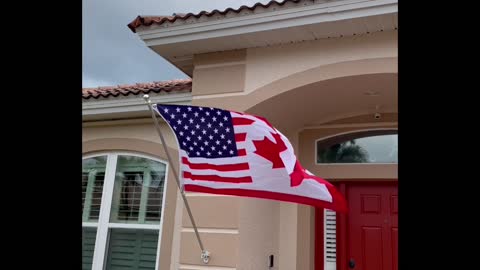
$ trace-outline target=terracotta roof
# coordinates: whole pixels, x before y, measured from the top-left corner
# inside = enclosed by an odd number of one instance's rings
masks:
[[[174,22],[177,20],[186,20],[191,17],[200,18],[201,16],[205,16],[209,17],[215,15],[225,15],[231,11],[237,13],[247,10],[252,11],[259,7],[267,8],[273,4],[281,6],[288,2],[292,2],[296,3],[302,0],[285,0],[278,2],[273,0],[265,4],[257,3],[250,7],[244,5],[236,9],[228,8],[222,11],[214,10],[209,12],[205,11],[202,11],[196,14],[192,13],[184,14],[174,14],[171,16],[139,16],[134,20],[127,26],[135,33],[137,28],[141,26],[149,26],[153,24],[157,24],[160,25],[166,22]]]
[[[91,88],[82,88],[82,95],[83,99],[97,98],[102,97],[109,97],[111,96],[116,97],[120,95],[126,96],[131,95],[147,94],[152,92],[157,93],[161,92],[184,91],[192,91],[192,79],[180,79],[178,80],[162,81],[158,82],[146,83],[140,83],[129,85],[123,85],[103,87]]]

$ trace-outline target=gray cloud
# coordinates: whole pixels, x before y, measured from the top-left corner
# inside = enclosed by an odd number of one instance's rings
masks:
[[[250,0],[186,0],[182,1],[166,0],[83,0],[83,28],[82,32],[83,60],[82,68],[83,82],[83,87],[92,87],[166,80],[189,77],[150,49],[133,33],[128,29],[127,24],[139,15],[170,15],[175,12],[179,13],[198,12],[204,10],[210,11],[214,9],[222,10],[228,7],[237,8],[242,5],[251,5],[260,1]],[[262,4],[269,0],[263,0]]]

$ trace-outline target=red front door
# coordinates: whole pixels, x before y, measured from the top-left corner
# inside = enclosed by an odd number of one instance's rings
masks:
[[[350,269],[361,270],[397,270],[398,266],[398,259],[397,255],[398,247],[398,182],[390,182],[392,183],[350,184],[346,184],[346,196],[349,206],[350,211],[347,220],[347,259],[347,265]]]

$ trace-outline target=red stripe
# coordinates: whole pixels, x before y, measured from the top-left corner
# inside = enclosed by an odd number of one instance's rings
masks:
[[[188,172],[183,171],[183,176],[184,178],[188,178],[194,180],[210,181],[217,182],[238,183],[247,183],[252,182],[252,178],[250,177],[240,177],[236,178],[232,177],[223,177],[216,175],[193,175],[189,172]]]
[[[253,123],[255,121],[250,119],[244,118],[235,117],[231,119],[233,120],[232,121],[233,125],[249,125]]]
[[[197,164],[189,162],[189,161],[186,157],[182,157],[182,163],[187,165],[188,166],[192,169],[201,170],[206,170],[210,169],[220,171],[226,172],[227,171],[232,171],[245,170],[249,169],[249,167],[248,163],[231,164],[219,165],[205,163]]]
[[[250,197],[290,202],[309,205],[316,207],[329,209],[343,213],[348,213],[348,208],[341,202],[339,203],[338,197],[334,194],[332,194],[333,199],[333,203],[312,198],[289,194],[272,192],[268,191],[255,190],[241,189],[217,189],[211,188],[195,185],[189,184],[185,184],[184,187],[186,191],[209,193],[214,194],[233,195],[235,196]]]
[[[237,154],[238,152],[238,156],[246,156],[246,150],[244,149],[238,149]]]
[[[237,133],[239,134],[235,134],[235,141],[238,142],[242,142],[246,140],[246,135],[248,134],[244,133]]]

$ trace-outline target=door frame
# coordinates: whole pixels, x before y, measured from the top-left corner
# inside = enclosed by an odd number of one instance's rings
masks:
[[[336,247],[337,248],[336,253],[337,254],[336,265],[336,270],[348,270],[347,259],[348,261],[348,250],[347,246],[348,240],[348,215],[342,214],[336,214],[336,238],[337,242]],[[315,220],[314,267],[315,270],[324,270],[324,208],[315,208]],[[370,185],[387,184],[398,185],[398,179],[332,179],[331,182],[347,200],[346,190],[348,185],[363,185],[367,186]]]

